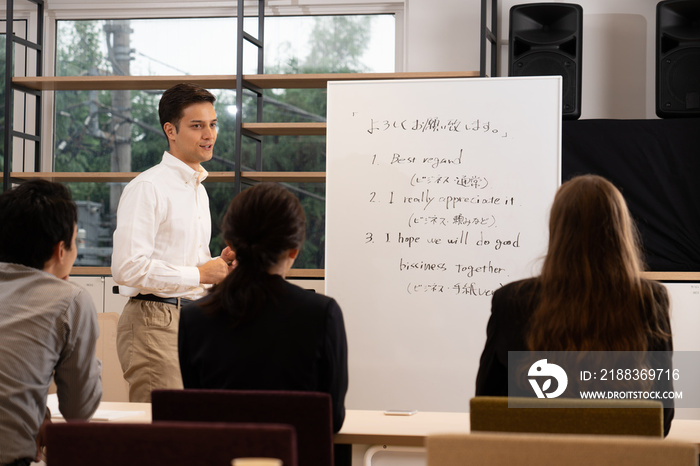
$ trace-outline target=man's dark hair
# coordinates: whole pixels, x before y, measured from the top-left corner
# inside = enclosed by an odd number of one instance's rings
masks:
[[[0,194],[0,262],[7,262],[19,264],[43,270],[46,262],[52,257],[54,247],[63,240],[67,250],[71,248],[74,230],[77,223],[77,208],[67,187],[61,184],[44,180],[29,180],[16,187]]]
[[[184,112],[185,107],[195,103],[208,102],[213,104],[217,98],[207,90],[196,84],[190,83],[180,83],[166,90],[162,96],[159,105],[159,114],[161,130],[167,121],[174,125],[179,132],[179,124]]]

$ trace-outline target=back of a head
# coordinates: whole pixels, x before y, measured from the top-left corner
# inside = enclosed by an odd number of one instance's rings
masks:
[[[286,188],[276,183],[261,183],[243,191],[233,199],[224,217],[222,225],[224,240],[236,252],[237,269],[239,268],[247,273],[256,273],[265,272],[278,261],[285,251],[301,248],[305,237],[305,216],[300,201]]]
[[[44,180],[31,180],[1,194],[0,201],[0,262],[11,262],[35,268],[42,269],[53,253],[53,248],[62,240],[68,248],[72,243],[72,237],[77,220],[77,208],[68,190],[64,185]]]
[[[556,195],[550,212],[549,231],[549,247],[543,273],[550,276],[562,274],[572,278],[576,276],[585,280],[598,278],[603,279],[611,274],[615,276],[622,274],[636,277],[642,269],[642,262],[639,250],[637,232],[623,197],[616,187],[606,179],[596,175],[585,175],[573,178],[562,185]]]

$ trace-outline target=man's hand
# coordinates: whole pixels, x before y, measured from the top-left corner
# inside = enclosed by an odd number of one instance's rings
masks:
[[[201,266],[198,267],[200,278],[200,284],[216,284],[223,280],[229,272],[230,267],[225,260],[220,257],[211,260]]]
[[[45,439],[45,431],[47,426],[52,423],[51,418],[51,414],[49,409],[47,406],[44,419],[40,428],[38,436],[36,438],[36,446],[37,448],[34,460],[36,462],[42,461],[46,462]]]
[[[228,264],[229,268],[229,272],[233,270],[234,267],[235,269],[236,263],[236,256],[235,252],[231,250],[231,248],[227,246],[221,253],[220,257]]]

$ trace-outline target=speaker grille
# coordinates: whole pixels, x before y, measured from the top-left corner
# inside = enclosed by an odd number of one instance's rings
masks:
[[[563,58],[561,54],[552,52],[535,52],[521,58],[513,63],[511,76],[562,76],[562,101],[564,113],[569,113],[577,109],[576,105],[576,101],[578,93],[577,84],[577,72],[576,63],[572,60]]]
[[[662,69],[666,76],[668,76],[669,98],[673,108],[700,110],[697,97],[700,93],[700,48],[682,50],[669,54],[664,60],[662,64]]]
[[[562,113],[564,118],[571,119],[580,117],[581,88],[580,83],[581,79],[582,9],[580,5],[564,3],[537,3],[512,6],[510,12],[509,55],[509,76],[553,76],[558,75],[563,77]]]
[[[657,75],[656,92],[657,116],[664,117],[700,116],[700,0],[666,0],[657,4]]]

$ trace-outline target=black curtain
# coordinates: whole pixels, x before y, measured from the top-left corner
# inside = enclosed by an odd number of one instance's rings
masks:
[[[620,189],[626,200],[641,234],[648,269],[654,271],[700,271],[700,118],[657,120],[585,120],[563,121],[562,136],[562,182],[574,176],[582,174],[598,174],[608,179]]]

